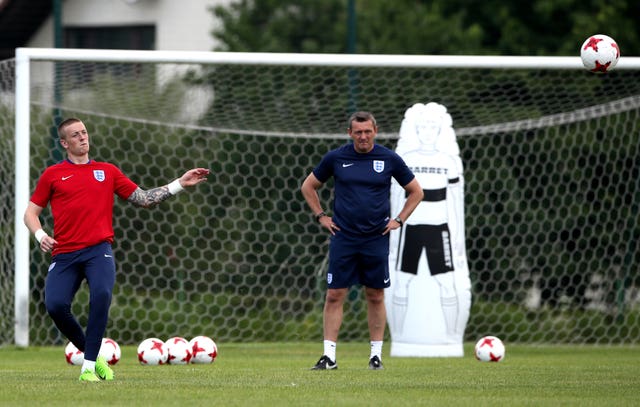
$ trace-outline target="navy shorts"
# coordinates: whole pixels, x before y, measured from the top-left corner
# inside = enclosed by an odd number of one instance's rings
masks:
[[[390,287],[390,281],[388,261],[389,251],[389,234],[360,237],[348,236],[340,231],[330,237],[329,264],[327,276],[327,286],[332,289],[347,288],[357,283],[367,287],[380,289]]]

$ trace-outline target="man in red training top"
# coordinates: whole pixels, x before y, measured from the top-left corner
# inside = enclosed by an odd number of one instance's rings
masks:
[[[45,304],[47,311],[60,331],[80,350],[84,352],[84,360],[79,380],[93,382],[104,380],[113,380],[114,374],[104,358],[98,355],[107,323],[116,271],[112,248],[114,233],[112,225],[114,194],[140,207],[152,207],[188,187],[196,185],[206,180],[210,170],[203,168],[191,169],[168,185],[144,191],[112,164],[91,160],[89,156],[89,135],[83,122],[75,117],[63,121],[58,127],[59,140],[67,155],[67,159],[46,169],[41,175],[24,215],[24,223],[35,236],[43,252],[52,252],[52,257],[45,283]],[[83,279],[87,279],[90,295],[90,309],[85,332],[71,312],[71,303]],[[38,215],[50,203],[54,224],[54,234],[50,237],[43,229]]]

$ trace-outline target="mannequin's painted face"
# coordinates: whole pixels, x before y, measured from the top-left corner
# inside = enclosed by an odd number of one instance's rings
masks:
[[[424,145],[435,145],[437,139],[440,133],[440,123],[433,121],[429,120],[427,121],[422,121],[416,125],[416,133],[419,141]]]

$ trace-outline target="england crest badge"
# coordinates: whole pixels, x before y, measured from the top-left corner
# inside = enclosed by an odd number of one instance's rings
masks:
[[[93,170],[94,177],[97,181],[102,182],[105,180],[105,175],[104,170]]]
[[[373,167],[374,171],[378,173],[382,173],[384,170],[384,166],[385,162],[382,160],[373,160]]]

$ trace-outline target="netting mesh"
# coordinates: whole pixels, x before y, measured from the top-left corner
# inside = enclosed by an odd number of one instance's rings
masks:
[[[14,287],[13,271],[15,266],[13,249],[14,223],[14,141],[13,131],[15,118],[13,113],[14,105],[14,73],[15,65],[13,60],[0,62],[0,345],[12,343],[14,330]]]
[[[472,282],[473,304],[465,338],[472,340],[489,333],[511,342],[546,343],[636,343],[640,339],[637,242],[640,72],[629,70],[598,76],[582,70],[508,69],[361,68],[240,65],[194,66],[128,63],[32,62],[31,149],[31,190],[43,168],[64,157],[54,138],[54,124],[62,117],[77,116],[86,123],[92,142],[91,157],[116,164],[144,189],[163,185],[195,166],[209,167],[213,174],[207,182],[148,211],[117,201],[114,212],[117,278],[107,335],[126,345],[151,337],[210,335],[220,341],[320,340],[328,236],[314,223],[299,191],[300,183],[325,152],[347,142],[345,119],[354,108],[374,111],[382,131],[377,141],[393,149],[405,109],[417,102],[435,101],[446,106],[452,115],[465,168],[467,249]],[[2,101],[0,119],[2,181],[0,219],[2,280],[0,344],[13,341],[13,128],[13,61],[0,62]],[[43,283],[49,260],[32,241],[30,338],[33,344],[63,343],[43,307]],[[340,340],[367,340],[365,306],[360,288],[350,291]],[[73,308],[84,324],[88,308],[87,289],[82,287]],[[321,199],[329,208],[331,188],[322,188]],[[48,209],[42,219],[47,231],[53,226]]]

